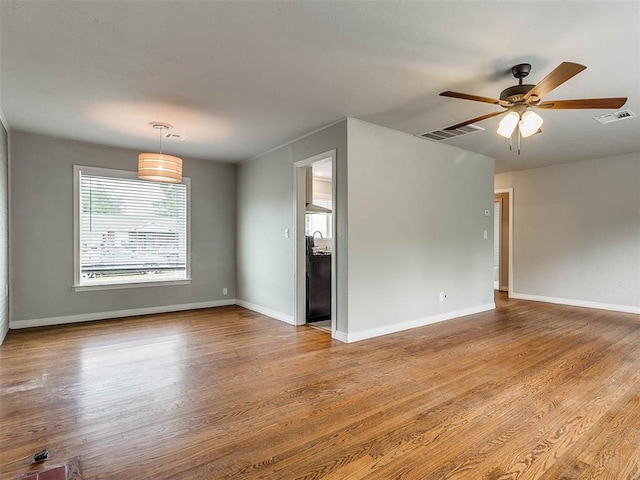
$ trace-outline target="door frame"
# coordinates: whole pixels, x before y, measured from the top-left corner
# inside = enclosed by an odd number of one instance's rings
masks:
[[[331,160],[332,164],[332,243],[331,266],[331,336],[335,337],[337,323],[336,319],[337,307],[337,285],[336,281],[337,263],[336,241],[337,237],[337,186],[336,171],[337,149],[330,150],[298,161],[293,163],[293,185],[294,217],[293,221],[294,245],[294,325],[306,325],[306,256],[305,233],[305,215],[306,173],[305,168],[320,161]]]
[[[494,193],[494,252],[495,250],[496,237],[499,244],[498,275],[498,279],[497,283],[498,287],[496,289],[496,282],[494,279],[494,290],[500,291],[501,284],[502,270],[506,267],[503,265],[502,258],[503,233],[502,228],[504,202],[502,197],[496,197],[497,193]],[[498,220],[499,224],[497,230],[498,234],[496,236],[495,208],[496,202],[499,206],[499,218]],[[507,272],[509,270],[508,265],[506,265]],[[510,283],[508,277],[506,283]],[[508,292],[508,285],[507,290]]]
[[[508,227],[509,237],[508,266],[509,270],[508,279],[508,298],[511,298],[512,292],[514,291],[513,280],[514,275],[513,266],[513,249],[514,245],[513,224],[514,213],[513,209],[514,201],[514,189],[511,187],[507,188],[499,189],[494,189],[494,194],[503,193],[508,193],[509,215],[509,223]]]

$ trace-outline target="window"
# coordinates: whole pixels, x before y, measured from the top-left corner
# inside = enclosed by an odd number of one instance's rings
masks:
[[[139,180],[134,172],[74,166],[75,219],[75,290],[99,288],[116,288],[139,285],[153,285],[159,282],[189,283],[189,243],[188,239],[190,183],[186,177],[181,184],[158,183]]]
[[[332,213],[307,213],[305,216],[305,235],[312,236],[316,232],[320,232],[323,238],[332,238]],[[330,209],[332,209],[332,204],[331,200],[316,198],[314,198],[313,203],[315,205]]]

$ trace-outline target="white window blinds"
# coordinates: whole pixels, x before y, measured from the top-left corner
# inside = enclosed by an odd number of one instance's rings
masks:
[[[77,265],[80,269],[76,273],[78,285],[98,285],[183,280],[188,278],[187,223],[188,192],[186,184],[167,184],[138,180],[129,172],[112,171],[108,174],[94,172],[98,170],[81,167],[77,175],[78,187],[78,208],[79,212]]]

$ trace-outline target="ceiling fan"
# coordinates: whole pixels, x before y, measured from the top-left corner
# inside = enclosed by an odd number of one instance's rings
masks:
[[[485,97],[450,91],[439,93],[443,96],[499,105],[504,109],[484,115],[445,128],[445,130],[454,130],[473,123],[506,113],[505,117],[500,121],[497,133],[511,140],[514,130],[518,129],[518,144],[521,137],[525,138],[541,132],[540,128],[544,120],[531,109],[614,109],[622,107],[626,103],[627,97],[540,101],[543,97],[588,67],[570,62],[563,62],[536,85],[523,84],[523,79],[528,76],[531,70],[531,65],[526,63],[516,65],[512,67],[511,71],[514,77],[518,79],[519,83],[502,91],[499,99]]]

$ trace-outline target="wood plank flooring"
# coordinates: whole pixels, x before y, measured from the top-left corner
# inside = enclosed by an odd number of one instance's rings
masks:
[[[330,340],[329,334],[307,326],[293,327],[238,307],[229,307],[10,332],[0,350],[0,478],[7,480],[77,458],[85,479],[443,479],[640,480],[640,316],[514,300],[498,293],[496,310],[349,345]],[[46,447],[52,456],[44,466],[30,467],[29,457]]]

